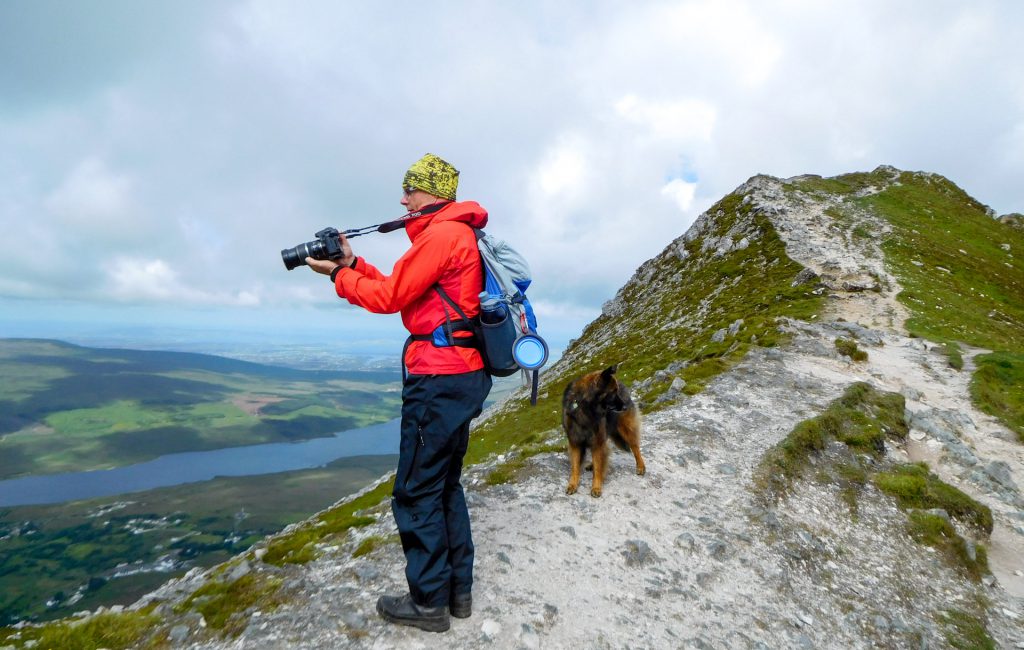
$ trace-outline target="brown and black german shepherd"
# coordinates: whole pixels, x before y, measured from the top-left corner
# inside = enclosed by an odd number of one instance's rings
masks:
[[[617,364],[604,370],[587,374],[568,384],[563,395],[562,405],[563,409],[562,422],[568,438],[568,450],[571,468],[571,473],[566,494],[576,494],[580,479],[580,471],[587,448],[591,449],[593,470],[592,497],[600,497],[608,458],[607,442],[609,438],[621,449],[632,451],[636,462],[636,473],[642,476],[645,472],[645,464],[640,452],[640,417],[638,409],[631,399],[628,387],[615,377],[618,368]]]

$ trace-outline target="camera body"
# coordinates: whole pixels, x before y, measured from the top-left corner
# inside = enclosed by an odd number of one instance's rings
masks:
[[[338,259],[343,258],[343,253],[338,230],[332,227],[327,227],[315,233],[315,240],[301,244],[292,248],[281,250],[282,259],[287,270],[292,270],[298,266],[306,264],[305,258],[310,257],[317,260]]]

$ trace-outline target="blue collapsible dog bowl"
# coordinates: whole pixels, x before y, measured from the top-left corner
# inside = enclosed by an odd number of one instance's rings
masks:
[[[531,332],[518,338],[513,345],[512,353],[515,360],[522,368],[529,370],[538,369],[544,365],[548,358],[548,347],[546,343],[541,337],[536,334]]]

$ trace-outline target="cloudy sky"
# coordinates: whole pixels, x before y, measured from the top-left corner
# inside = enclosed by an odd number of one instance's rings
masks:
[[[397,317],[363,316],[335,297],[327,281],[303,268],[286,273],[278,255],[325,226],[356,227],[400,216],[400,179],[410,163],[429,150],[461,169],[460,198],[477,200],[491,211],[491,230],[527,254],[536,278],[531,293],[545,329],[558,345],[578,333],[643,261],[656,254],[710,204],[756,173],[830,175],[887,165],[943,173],[1000,213],[1024,211],[1024,3],[1015,1],[869,0],[827,2],[818,0],[628,2],[175,2],[7,0],[0,7],[0,335],[71,333],[85,323],[260,330],[276,337],[334,330],[349,341],[401,339]],[[387,271],[408,244],[402,232],[356,239],[355,250]]]

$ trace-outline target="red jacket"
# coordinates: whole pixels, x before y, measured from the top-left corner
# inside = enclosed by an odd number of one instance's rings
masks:
[[[437,283],[470,319],[479,313],[479,295],[483,285],[481,261],[474,232],[463,224],[482,229],[488,221],[487,212],[475,201],[452,203],[433,213],[409,220],[405,229],[413,245],[396,263],[389,277],[359,257],[354,269],[344,268],[336,274],[335,283],[337,294],[352,304],[376,313],[401,312],[403,324],[412,335],[430,334],[445,321],[445,307],[453,321],[460,319],[432,288]],[[405,362],[409,374],[457,374],[482,369],[483,363],[478,350],[466,347],[436,347],[429,341],[413,341],[407,350]]]

